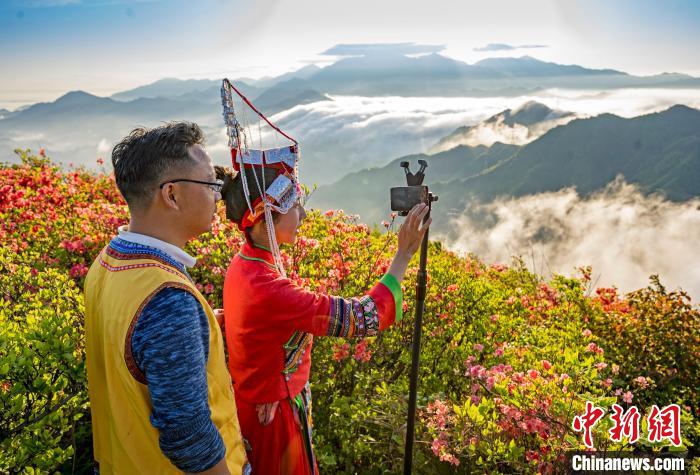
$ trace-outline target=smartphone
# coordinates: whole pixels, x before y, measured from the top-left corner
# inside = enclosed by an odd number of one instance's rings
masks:
[[[404,215],[408,213],[414,206],[420,203],[429,204],[429,195],[427,186],[408,186],[404,187],[395,187],[390,189],[390,194],[391,210],[399,212],[399,214]]]

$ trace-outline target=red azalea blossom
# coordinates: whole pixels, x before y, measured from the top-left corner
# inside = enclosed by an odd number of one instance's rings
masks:
[[[350,345],[347,343],[340,344],[333,344],[333,359],[336,361],[340,361],[346,359],[350,354]]]
[[[366,362],[370,361],[372,353],[367,347],[367,341],[364,339],[357,343],[355,347],[354,358],[358,361],[362,362]]]
[[[70,270],[70,275],[74,278],[78,278],[82,277],[86,275],[89,269],[86,265],[82,263],[78,263],[78,264],[73,265]]]

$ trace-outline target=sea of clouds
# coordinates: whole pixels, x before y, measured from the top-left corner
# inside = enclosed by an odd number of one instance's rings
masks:
[[[696,250],[700,237],[700,199],[675,204],[658,196],[645,196],[634,187],[619,180],[603,191],[588,197],[580,197],[573,189],[481,204],[473,203],[463,215],[453,217],[451,234],[435,237],[457,250],[475,253],[488,262],[508,263],[513,256],[522,256],[533,271],[547,275],[554,273],[575,274],[577,267],[592,265],[597,286],[614,285],[625,292],[647,286],[650,274],[659,274],[667,288],[682,288],[691,294],[696,303],[700,297],[700,253]],[[700,109],[700,91],[681,89],[624,89],[608,91],[547,90],[537,95],[514,97],[475,98],[335,97],[331,100],[298,106],[275,115],[273,119],[302,141],[302,150],[315,146],[347,155],[345,170],[335,164],[329,178],[338,177],[356,167],[380,166],[397,157],[425,151],[446,135],[462,125],[473,125],[508,108],[515,109],[530,100],[540,102],[555,110],[569,111],[582,118],[609,112],[627,118],[664,110],[676,104],[683,104]],[[496,123],[489,131],[481,126],[479,135],[487,146],[495,140],[513,143],[525,143],[546,132],[549,128],[531,128],[527,133]],[[300,167],[304,175],[304,161]]]
[[[644,286],[650,274],[658,273],[669,288],[681,287],[690,292],[696,302],[700,295],[700,255],[696,249],[700,238],[700,200],[674,204],[659,197],[645,197],[629,184],[617,183],[600,193],[589,197],[580,197],[572,189],[472,206],[463,215],[454,217],[451,234],[438,237],[454,248],[475,253],[490,262],[507,262],[515,255],[522,255],[535,272],[572,274],[577,266],[592,265],[599,285],[615,285],[626,291]],[[333,96],[332,100],[300,105],[274,115],[272,119],[302,143],[301,175],[304,181],[321,184],[331,182],[356,169],[383,165],[398,157],[426,151],[439,140],[460,126],[473,125],[506,109],[514,109],[529,101],[540,102],[553,109],[572,112],[578,117],[591,117],[605,112],[630,117],[660,111],[679,103],[700,109],[700,89],[625,89],[606,91],[580,91],[552,89],[533,95],[513,97],[469,98],[435,98]],[[125,133],[99,134],[91,143],[76,143],[74,137],[47,137],[40,131],[28,131],[13,137],[0,137],[0,143],[9,150],[17,146],[46,147],[50,154],[69,146],[62,161],[95,166],[96,156],[108,157],[112,147]],[[208,137],[208,149],[216,163],[230,164],[226,134],[217,108],[210,119],[202,122]],[[523,144],[548,131],[546,127],[526,132],[510,128],[501,123],[480,131],[478,135],[486,146],[496,140]]]
[[[592,266],[595,286],[615,286],[625,293],[646,286],[650,275],[657,274],[668,289],[682,288],[692,296],[696,304],[700,298],[700,254],[697,244],[700,240],[700,198],[676,204],[656,195],[645,196],[636,187],[618,179],[601,192],[583,198],[572,189],[508,199],[500,199],[487,204],[471,203],[461,215],[452,217],[449,233],[434,236],[456,251],[474,253],[488,263],[510,263],[514,256],[521,257],[531,270],[546,276],[554,274],[575,275],[579,266]]]
[[[537,94],[513,97],[382,97],[332,96],[331,100],[296,106],[272,116],[272,120],[300,141],[303,154],[309,158],[301,164],[300,173],[305,180],[319,184],[330,183],[345,174],[361,168],[382,166],[394,159],[406,155],[427,152],[441,139],[461,126],[471,126],[506,109],[515,109],[530,101],[540,102],[553,109],[573,112],[576,117],[588,117],[607,112],[629,117],[663,110],[675,104],[683,104],[700,109],[700,89],[624,89],[608,91],[585,91],[550,89]],[[13,159],[12,149],[19,147],[45,148],[55,160],[94,167],[97,156],[107,158],[114,144],[130,131],[114,129],[92,130],[88,133],[56,136],[37,129],[13,130],[7,134],[0,128],[0,142],[3,146],[2,159]],[[560,122],[552,121],[537,127],[509,127],[501,123],[481,127],[470,138],[469,145],[490,145],[496,141],[521,144],[534,140]],[[226,164],[228,160],[227,139],[219,108],[215,107],[208,116],[197,119],[207,134],[208,149],[216,163]],[[132,125],[153,125],[135,116]],[[162,117],[167,121],[175,117]]]
[[[331,100],[296,106],[273,116],[272,120],[301,142],[303,152],[310,155],[307,170],[303,161],[300,170],[303,179],[321,184],[333,182],[345,174],[359,169],[382,166],[394,159],[406,155],[426,152],[441,139],[461,126],[474,125],[506,109],[516,109],[529,101],[538,101],[552,109],[573,112],[578,119],[605,113],[612,113],[627,118],[663,110],[677,104],[682,104],[700,109],[700,89],[623,89],[606,91],[549,89],[537,94],[513,97],[385,97],[331,96]],[[554,121],[526,130],[519,126],[509,127],[502,123],[479,127],[479,133],[471,137],[468,145],[490,145],[496,141],[519,144],[530,142],[564,121]],[[209,141],[209,149],[216,153],[225,151],[227,145],[225,129],[221,127]],[[270,137],[263,136],[263,142],[271,142]]]

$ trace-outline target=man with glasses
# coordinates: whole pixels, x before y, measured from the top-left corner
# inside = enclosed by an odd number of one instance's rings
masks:
[[[203,146],[203,133],[195,123],[178,122],[151,129],[137,128],[114,148],[112,156],[116,183],[129,208],[130,220],[103,250],[92,265],[86,279],[86,352],[96,470],[102,473],[250,473],[238,422],[230,377],[225,363],[223,340],[214,313],[186,271],[196,260],[182,249],[188,241],[210,230],[223,182],[216,180],[211,160]]]

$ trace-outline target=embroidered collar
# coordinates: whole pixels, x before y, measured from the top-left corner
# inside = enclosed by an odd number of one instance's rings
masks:
[[[247,260],[259,261],[269,265],[276,269],[273,256],[270,249],[261,245],[255,244],[248,240],[246,240],[238,254],[243,258]]]
[[[169,257],[185,267],[193,267],[196,263],[196,259],[178,247],[174,245],[156,238],[142,234],[128,231],[127,226],[121,226],[118,230],[120,239],[129,242],[156,249],[164,253]]]
[[[148,259],[156,261],[163,265],[171,268],[191,280],[186,268],[182,263],[174,259],[169,255],[159,249],[147,246],[122,239],[117,235],[110,242],[105,252],[110,256],[121,260],[144,259]]]

